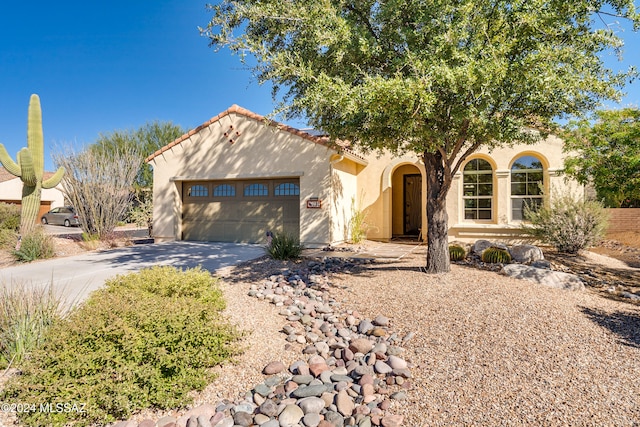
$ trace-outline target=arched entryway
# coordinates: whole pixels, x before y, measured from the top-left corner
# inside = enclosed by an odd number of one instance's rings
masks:
[[[410,236],[419,237],[422,227],[423,209],[422,196],[423,192],[421,171],[415,165],[409,164],[405,164],[397,167],[393,172],[392,177],[392,236]]]

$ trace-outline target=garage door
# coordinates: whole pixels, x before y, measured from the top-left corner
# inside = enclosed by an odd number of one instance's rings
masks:
[[[189,181],[183,183],[183,240],[239,242],[261,243],[265,241],[266,231],[289,233],[299,237],[300,199],[299,179],[260,180]]]

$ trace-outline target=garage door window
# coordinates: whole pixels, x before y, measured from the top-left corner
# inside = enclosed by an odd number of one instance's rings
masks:
[[[244,196],[250,197],[261,196],[268,196],[268,188],[266,185],[262,184],[254,183],[255,184],[250,184],[245,186],[244,189]]]
[[[187,194],[190,197],[208,197],[208,189],[206,186],[200,185],[193,185],[189,187]]]
[[[274,192],[274,196],[300,196],[300,191],[299,186],[294,183],[281,183],[276,186]]]
[[[220,185],[216,185],[214,188],[213,193],[213,197],[234,197],[236,193],[235,186],[235,185],[226,184],[222,184]]]

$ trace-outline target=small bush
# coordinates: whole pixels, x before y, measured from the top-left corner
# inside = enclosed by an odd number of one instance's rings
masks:
[[[466,250],[462,247],[458,245],[450,245],[449,247],[449,251],[450,261],[460,261],[465,259],[466,255]]]
[[[304,248],[301,244],[298,238],[286,233],[278,233],[273,236],[271,241],[265,248],[266,253],[272,258],[278,260],[286,260],[299,258]]]
[[[48,235],[38,226],[34,231],[21,238],[20,246],[18,250],[14,250],[13,254],[16,259],[21,262],[31,262],[38,259],[45,259],[55,257],[55,249],[53,239]]]
[[[52,283],[46,287],[27,286],[23,283],[13,283],[9,284],[2,282],[0,286],[0,368],[5,368],[10,365],[19,365],[28,353],[41,344],[44,334],[53,321],[58,318],[61,310],[61,299],[54,294]]]
[[[481,257],[482,261],[486,263],[499,263],[506,264],[511,262],[511,256],[507,250],[500,248],[492,246],[484,250]]]
[[[19,229],[20,221],[20,213],[21,209],[19,205],[1,202],[0,203],[0,230],[7,230],[16,231]]]
[[[523,231],[550,245],[554,246],[560,252],[575,253],[597,243],[604,235],[606,231],[608,215],[602,204],[596,201],[581,201],[569,194],[555,197],[551,201],[549,206],[541,207],[537,210],[525,209],[525,216],[531,223],[523,225]]]
[[[135,411],[150,407],[162,409],[182,407],[191,402],[190,391],[202,389],[214,379],[212,368],[238,353],[232,344],[238,337],[238,333],[221,318],[218,308],[224,305],[215,281],[207,272],[200,269],[180,271],[170,267],[155,267],[108,281],[105,287],[91,294],[89,299],[66,318],[55,322],[46,335],[44,345],[34,352],[22,369],[22,375],[11,379],[0,397],[0,401],[29,402],[71,402],[86,403],[85,412],[34,412],[19,414],[23,423],[29,425],[104,425],[119,419],[129,418]]]
[[[349,231],[350,242],[356,244],[362,242],[366,238],[367,230],[366,217],[366,213],[356,207],[355,198],[352,197],[351,202],[351,217],[348,225]]]
[[[0,249],[11,250],[15,249],[16,241],[17,243],[18,234],[17,232],[9,229],[0,229]]]

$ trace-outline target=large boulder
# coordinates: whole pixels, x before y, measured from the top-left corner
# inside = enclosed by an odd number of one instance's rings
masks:
[[[483,251],[492,246],[493,245],[490,241],[480,239],[482,240],[477,240],[473,245],[471,249],[472,252],[476,255],[481,256]]]
[[[542,251],[539,247],[532,245],[516,245],[512,246],[509,250],[512,260],[519,263],[530,264],[533,262],[543,260],[544,256]]]
[[[508,276],[520,279],[524,279],[550,287],[559,289],[579,291],[584,290],[584,282],[577,276],[572,274],[537,268],[520,264],[509,264],[504,266],[501,272]]]

